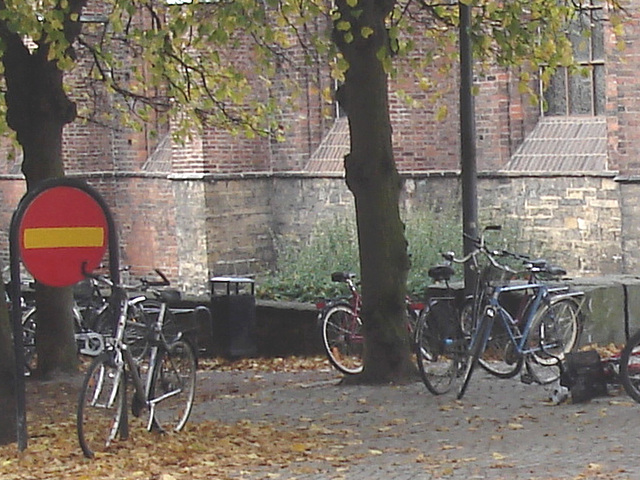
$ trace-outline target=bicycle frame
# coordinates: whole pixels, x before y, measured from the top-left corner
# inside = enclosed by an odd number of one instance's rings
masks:
[[[543,302],[549,302],[549,289],[545,284],[529,283],[520,285],[515,285],[499,286],[495,287],[489,299],[488,303],[479,322],[489,322],[485,331],[485,338],[479,340],[483,342],[481,351],[484,351],[494,323],[498,317],[502,322],[510,340],[514,346],[518,355],[522,356],[540,350],[542,347],[526,348],[526,343],[529,337],[531,327],[535,314],[540,308]],[[505,293],[522,291],[534,289],[535,293],[522,318],[512,316],[500,302],[500,296]],[[472,339],[472,344],[477,340],[477,336]],[[478,325],[478,332],[482,325]]]
[[[317,321],[321,322],[327,310],[334,305],[343,302],[349,304],[355,314],[354,321],[362,323],[360,315],[362,304],[362,298],[352,278],[345,273],[343,278],[333,280],[340,281],[347,284],[351,295],[347,297],[335,299],[327,302],[323,301],[316,304],[316,306],[319,310]],[[406,300],[407,306],[407,311],[412,311],[417,318],[426,305],[421,301],[411,301],[408,296]],[[352,333],[355,328],[350,328],[349,334],[351,340],[358,341],[364,341],[364,336]],[[412,326],[409,321],[410,334],[415,333],[411,330]]]
[[[168,346],[163,334],[162,329],[167,309],[166,303],[161,303],[159,313],[153,327],[153,336],[151,340],[151,348],[149,354],[149,370],[144,380],[138,368],[138,363],[134,358],[124,340],[124,337],[128,308],[132,301],[127,300],[123,290],[118,293],[124,297],[124,301],[120,300],[120,314],[112,347],[115,355],[114,361],[118,367],[119,375],[129,373],[133,381],[136,400],[150,410],[147,426],[147,430],[151,430],[153,424],[156,404],[170,397],[181,393],[179,389],[150,400],[152,382],[156,371],[159,366],[157,359],[162,350],[167,350]],[[139,297],[137,301],[142,301],[145,297]]]

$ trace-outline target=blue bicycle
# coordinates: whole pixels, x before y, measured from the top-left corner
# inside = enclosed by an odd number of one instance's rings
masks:
[[[476,366],[481,360],[485,369],[498,376],[505,378],[513,377],[526,365],[527,378],[531,381],[541,384],[551,383],[560,377],[560,362],[564,355],[573,349],[577,341],[580,329],[581,303],[582,292],[572,292],[565,289],[560,291],[543,283],[526,282],[519,284],[507,284],[490,286],[484,308],[475,325],[470,340],[457,398],[462,399]],[[511,313],[504,300],[509,296],[516,296],[521,295],[520,307],[516,309],[516,314]],[[496,268],[508,268],[492,259]]]
[[[573,348],[577,341],[581,326],[581,298],[584,292],[574,292],[560,282],[553,281],[566,274],[564,270],[541,259],[531,260],[526,256],[502,250],[492,250],[486,247],[484,236],[487,231],[500,231],[500,226],[487,226],[475,243],[476,248],[462,259],[450,252],[443,254],[446,263],[429,269],[429,276],[437,283],[444,283],[445,288],[432,288],[434,293],[419,318],[415,337],[416,359],[423,382],[431,393],[438,395],[446,393],[462,379],[467,380],[477,363],[487,372],[499,378],[512,378],[524,369],[522,380],[543,384],[553,382],[559,375],[558,359]],[[473,293],[465,297],[463,292],[449,286],[454,272],[452,264],[468,263],[476,275]],[[525,266],[518,272],[506,264],[515,261]],[[477,339],[482,330],[482,340]],[[464,384],[460,398],[466,388]]]

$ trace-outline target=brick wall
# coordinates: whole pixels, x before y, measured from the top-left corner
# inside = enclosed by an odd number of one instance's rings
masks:
[[[483,178],[479,183],[480,210],[482,215],[498,223],[520,226],[521,249],[559,262],[574,275],[589,275],[621,273],[627,271],[629,266],[623,264],[622,249],[622,225],[620,199],[620,186],[611,175],[575,176],[525,176],[491,176]]]
[[[640,9],[630,9],[625,12],[624,35],[620,40],[624,45],[623,49],[616,48],[613,42],[607,42],[607,102],[606,106],[608,115],[610,168],[619,170],[621,174],[630,175],[638,175],[640,171],[640,101],[640,77],[638,73],[640,66]]]
[[[205,190],[208,268],[211,275],[246,274],[263,268],[273,262],[274,255],[272,242],[274,233],[272,215],[273,209],[272,180],[270,176],[257,176],[252,178],[238,179],[206,179]]]

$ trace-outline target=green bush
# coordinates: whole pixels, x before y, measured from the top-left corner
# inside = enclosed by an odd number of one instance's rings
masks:
[[[318,222],[306,242],[292,237],[280,237],[276,239],[277,269],[259,276],[257,294],[261,298],[310,302],[322,298],[331,298],[348,294],[345,284],[331,282],[331,273],[338,271],[348,271],[359,274],[359,261],[355,221],[351,218],[337,218]],[[419,212],[411,211],[403,215],[406,228],[406,235],[411,262],[407,285],[408,292],[414,298],[422,298],[426,287],[432,283],[427,274],[428,268],[443,262],[441,252],[453,251],[458,257],[462,257],[462,227],[459,212],[452,207],[446,210],[425,209]],[[499,232],[487,232],[486,239],[488,246],[493,249],[505,249],[535,256],[535,252],[521,251],[526,245],[520,235],[517,222],[510,218]],[[453,280],[463,280],[463,266],[455,265],[456,275]],[[480,226],[499,223],[485,217]]]
[[[331,282],[331,273],[337,271],[348,271],[359,273],[358,247],[355,220],[347,218],[320,221],[313,230],[307,241],[301,242],[295,238],[281,237],[276,239],[277,261],[277,270],[261,276],[258,280],[258,297],[280,300],[315,301],[320,298],[330,298],[348,293],[344,285]],[[453,210],[448,212],[437,212],[430,210],[405,215],[406,233],[412,265],[408,280],[408,290],[412,296],[421,297],[430,280],[427,275],[428,268],[442,261],[441,252],[452,250],[461,255],[461,226],[457,216]]]
[[[318,222],[307,240],[303,243],[294,238],[282,237],[276,238],[277,266],[276,270],[258,278],[258,297],[280,300],[314,301],[320,298],[329,298],[348,293],[344,285],[331,282],[331,273],[338,271],[348,271],[359,273],[358,247],[355,220],[346,218],[337,218]]]
[[[407,287],[409,293],[412,297],[419,298],[423,296],[425,288],[432,283],[427,274],[429,268],[443,262],[442,253],[448,251],[452,251],[458,256],[462,256],[462,228],[460,219],[456,211],[452,208],[446,211],[436,211],[429,209],[418,212],[412,212],[405,215],[406,235],[411,262],[411,267],[408,277]],[[463,270],[461,266],[455,267],[457,277],[462,278]]]

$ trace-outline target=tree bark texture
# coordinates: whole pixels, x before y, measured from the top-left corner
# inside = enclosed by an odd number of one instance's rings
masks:
[[[409,334],[406,325],[406,283],[409,265],[404,229],[399,210],[401,180],[394,161],[388,99],[388,79],[379,55],[381,49],[388,55],[388,37],[384,20],[395,2],[380,0],[360,0],[353,9],[342,1],[336,2],[343,20],[349,19],[354,41],[344,41],[343,33],[334,28],[334,38],[349,65],[344,82],[340,89],[339,99],[348,116],[351,140],[351,151],[345,158],[346,179],[349,189],[354,193],[359,241],[363,303],[362,315],[365,334],[365,354],[362,381],[370,383],[396,382],[404,380],[415,371],[411,355]]]
[[[7,89],[5,97],[7,112],[6,116],[9,127],[15,131],[24,154],[22,168],[29,191],[45,179],[64,176],[62,152],[62,138],[64,126],[76,119],[76,106],[67,96],[63,88],[64,74],[55,61],[48,58],[46,38],[40,39],[36,48],[30,50],[19,35],[8,31],[5,25],[0,23],[0,32],[5,48],[2,58]],[[36,374],[47,375],[55,371],[74,371],[77,367],[76,349],[71,311],[73,299],[71,288],[54,288],[38,284],[36,299],[38,311],[36,334],[36,345],[38,362]],[[75,38],[79,30],[79,23],[67,21],[65,32],[68,38]],[[79,13],[87,0],[72,0],[72,10]]]
[[[63,88],[64,74],[55,61],[47,58],[49,52],[46,35],[38,39],[35,47],[32,51],[24,44],[22,35],[9,28],[6,23],[0,21],[0,38],[3,44],[2,60],[6,86],[5,99],[7,111],[6,116],[8,126],[15,131],[24,155],[22,169],[29,190],[46,178],[60,177],[64,175],[62,152],[62,136],[64,125],[76,119],[76,106],[67,96]],[[37,291],[39,312],[36,336],[38,355],[38,371],[46,375],[54,371],[69,371],[77,369],[77,359],[71,311],[73,298],[71,287],[60,289],[39,285]],[[13,353],[12,328],[6,306],[2,301],[0,312],[0,445],[17,440],[16,422],[15,361]],[[88,0],[69,0],[63,25],[64,35],[71,45],[81,30],[79,17]],[[0,6],[4,7],[4,1],[0,0]],[[68,53],[74,54],[70,46]]]

